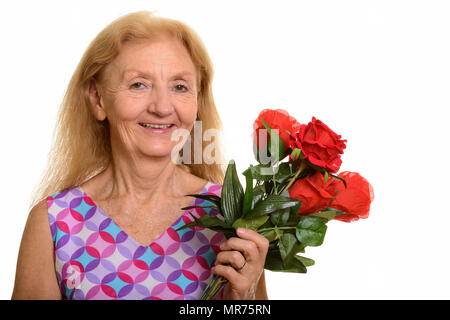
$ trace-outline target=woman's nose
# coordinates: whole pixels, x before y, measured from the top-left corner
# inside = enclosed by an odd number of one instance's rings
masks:
[[[169,94],[169,90],[165,88],[154,88],[152,96],[149,107],[149,111],[156,113],[161,116],[165,116],[169,115],[173,112],[173,108]]]

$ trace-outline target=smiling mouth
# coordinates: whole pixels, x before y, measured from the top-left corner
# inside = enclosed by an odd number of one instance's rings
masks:
[[[139,125],[145,128],[160,129],[166,129],[170,128],[175,125],[173,124],[157,124],[143,123],[139,123]]]

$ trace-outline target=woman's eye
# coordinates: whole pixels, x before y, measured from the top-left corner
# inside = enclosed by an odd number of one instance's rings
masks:
[[[140,89],[140,86],[138,85],[142,85],[143,87],[143,83],[139,82],[137,82],[133,84],[132,83],[131,88]]]
[[[175,86],[176,90],[179,91],[187,91],[187,87],[183,85],[179,84]]]

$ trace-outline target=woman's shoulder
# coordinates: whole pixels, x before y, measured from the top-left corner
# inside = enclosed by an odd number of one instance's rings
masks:
[[[77,186],[68,187],[61,191],[57,192],[51,194],[46,197],[41,204],[41,209],[43,213],[47,218],[47,222],[49,222],[51,226],[52,232],[52,236],[55,236],[55,225],[54,227],[55,221],[64,220],[66,216],[68,220],[71,215],[67,216],[64,212],[69,212],[68,209],[73,213],[73,209],[81,204],[83,200],[86,201],[84,193],[78,184]]]
[[[56,275],[54,271],[52,234],[49,226],[49,222],[47,214],[47,206],[46,199],[42,199],[32,207],[28,216],[23,233],[17,262],[16,277],[12,299],[61,299],[61,295],[57,283]],[[36,273],[40,276],[35,277]]]
[[[34,219],[43,219],[47,214],[48,205],[47,204],[47,199],[42,199],[32,207],[29,213],[29,218]]]
[[[212,193],[217,192],[218,189],[221,189],[221,185],[210,180],[199,177],[191,173],[186,172],[182,172],[182,174],[180,177],[183,182],[184,188],[186,192],[190,194],[207,193]]]
[[[65,205],[65,204],[69,206],[70,201],[76,198],[79,198],[83,196],[83,191],[79,185],[76,186],[68,187],[61,191],[55,192],[49,195],[43,200],[41,201],[45,202],[47,209],[50,209],[54,203],[56,203],[61,206]]]
[[[194,182],[195,179],[195,183],[190,183],[191,188],[195,185],[195,187],[191,190],[194,190],[198,192],[191,192],[194,193],[200,193],[211,194],[215,195],[220,196],[222,185],[213,181],[197,177],[192,175],[191,180],[193,182]]]

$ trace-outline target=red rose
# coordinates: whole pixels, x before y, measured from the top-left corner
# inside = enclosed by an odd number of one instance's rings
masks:
[[[334,179],[329,179],[324,185],[324,175],[317,171],[312,175],[298,180],[289,188],[289,197],[303,201],[298,212],[300,214],[310,214],[325,209],[333,198],[336,192],[336,184]]]
[[[302,150],[303,149],[302,144],[299,138],[300,134],[304,132],[306,125],[304,124],[300,124],[297,128],[299,129],[291,133],[289,141],[289,147],[293,152],[296,148],[300,150]],[[292,153],[289,156],[289,161],[294,161],[298,159],[299,154],[298,153],[295,157]]]
[[[367,180],[358,173],[346,171],[340,173],[339,176],[346,180],[347,189],[342,182],[336,183],[336,188],[337,194],[335,199],[329,207],[346,212],[347,214],[337,215],[334,219],[346,222],[356,221],[360,218],[366,219],[369,215],[370,205],[374,198],[374,193],[373,188]]]
[[[259,151],[267,145],[267,141],[259,141],[259,132],[261,129],[265,130],[264,126],[260,119],[261,118],[273,129],[278,129],[278,133],[283,141],[284,145],[286,151],[289,146],[290,135],[284,130],[286,130],[291,133],[299,130],[300,125],[294,117],[290,116],[288,112],[284,110],[280,109],[274,110],[269,109],[265,109],[260,112],[258,117],[255,121],[253,125],[253,140],[257,145]],[[267,139],[269,139],[269,132],[267,132]]]
[[[302,150],[305,159],[315,165],[323,168],[332,173],[336,173],[342,164],[341,155],[346,146],[345,144],[346,140],[342,140],[340,135],[338,135],[325,125],[322,121],[318,120],[313,117],[311,122],[304,126],[300,126],[298,131],[294,132],[290,142],[290,146],[292,149],[296,147]]]

